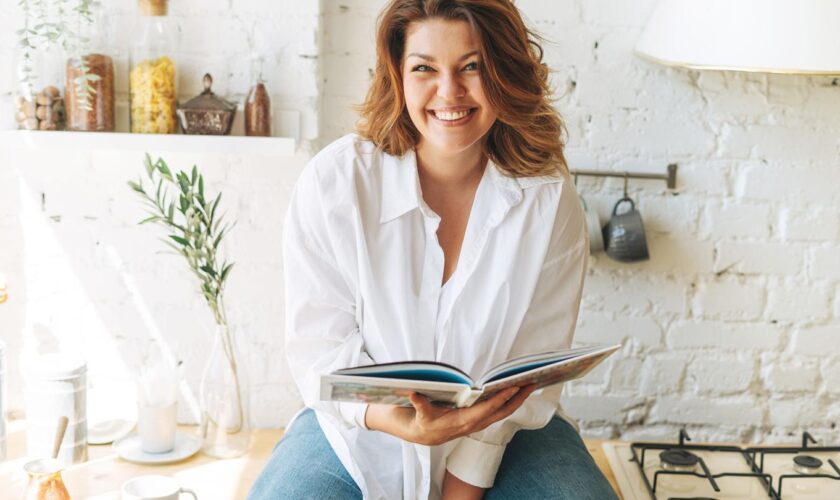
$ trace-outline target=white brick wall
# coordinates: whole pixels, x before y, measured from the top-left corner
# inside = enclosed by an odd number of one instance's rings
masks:
[[[549,39],[544,48],[559,96],[557,104],[569,127],[568,155],[573,167],[660,172],[670,162],[680,163],[678,196],[667,194],[661,181],[632,182],[630,191],[645,219],[652,261],[630,265],[613,262],[602,254],[592,258],[577,335],[578,342],[624,342],[622,353],[578,383],[568,385],[564,405],[590,436],[629,438],[673,438],[679,426],[688,426],[696,439],[790,440],[787,434],[808,428],[823,439],[840,440],[837,380],[840,375],[840,153],[840,88],[832,78],[690,71],[656,66],[635,58],[631,51],[656,0],[617,3],[611,0],[517,1],[529,21]],[[139,170],[133,162],[97,153],[89,158],[57,158],[46,152],[14,166],[0,164],[0,267],[25,290],[0,309],[3,334],[41,325],[99,332],[135,367],[137,349],[149,336],[119,270],[128,271],[173,348],[199,365],[206,341],[193,319],[200,307],[178,262],[154,253],[150,236],[132,225],[140,212],[121,184]],[[239,98],[245,90],[239,57],[249,49],[239,35],[205,47],[201,42],[220,29],[238,30],[229,13],[266,29],[261,43],[273,51],[276,105],[302,113],[302,135],[322,145],[351,130],[356,117],[350,107],[362,100],[373,61],[373,24],[384,0],[285,2],[281,6],[262,0],[234,2],[177,2],[186,42],[192,46],[189,67],[221,67],[228,95]],[[283,424],[299,403],[289,382],[282,349],[279,232],[287,193],[307,155],[303,152],[295,161],[249,157],[178,156],[178,163],[198,162],[211,172],[214,187],[224,188],[231,212],[241,220],[229,249],[239,265],[229,292],[237,321],[246,330],[258,424]],[[621,193],[621,181],[580,179],[578,188],[604,219]],[[58,241],[55,252],[30,246],[31,231],[39,230]],[[18,213],[31,201],[37,225],[22,224]],[[123,259],[122,268],[108,263],[105,248],[114,247]],[[9,34],[0,36],[0,62],[10,58]],[[0,79],[0,111],[13,83]],[[75,307],[47,308],[69,293]],[[101,176],[101,186],[78,180],[81,174]],[[56,285],[51,273],[69,276],[69,284]],[[39,212],[39,192],[47,192],[45,211]],[[125,17],[129,0],[123,0],[115,11]],[[20,178],[32,192],[18,189]]]

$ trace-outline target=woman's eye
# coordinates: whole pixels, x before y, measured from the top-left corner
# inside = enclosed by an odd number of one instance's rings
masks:
[[[476,62],[472,62],[468,64],[462,69],[467,70],[477,70],[478,68],[478,63]]]
[[[411,70],[414,71],[421,72],[425,72],[432,71],[431,67],[427,65],[417,65]]]

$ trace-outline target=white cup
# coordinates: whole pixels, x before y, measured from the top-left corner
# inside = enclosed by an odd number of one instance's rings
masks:
[[[182,493],[190,495],[193,499],[197,500],[197,495],[191,490],[180,487],[174,479],[166,476],[158,475],[145,475],[136,477],[124,483],[121,490],[122,500],[178,500]]]
[[[142,450],[147,453],[164,453],[172,451],[175,445],[176,429],[176,401],[171,404],[164,406],[148,406],[141,403],[138,407],[138,428]]]

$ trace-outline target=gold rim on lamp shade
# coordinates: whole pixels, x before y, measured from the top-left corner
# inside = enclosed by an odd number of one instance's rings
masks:
[[[723,65],[707,65],[690,63],[682,61],[671,61],[658,58],[642,52],[638,50],[634,50],[634,54],[638,57],[657,64],[665,66],[696,70],[734,71],[738,72],[761,73],[767,73],[789,75],[824,76],[840,76],[840,70],[830,71],[819,71],[795,69],[782,69],[770,68],[729,66]]]

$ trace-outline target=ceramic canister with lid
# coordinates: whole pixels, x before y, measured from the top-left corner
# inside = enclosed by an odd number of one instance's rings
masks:
[[[74,355],[60,354],[47,354],[28,358],[25,364],[26,387],[25,392],[27,456],[31,459],[50,457],[57,423],[61,416],[66,416],[69,420],[67,429],[59,451],[58,461],[65,466],[87,460],[87,431],[86,390],[87,368],[84,360]]]

